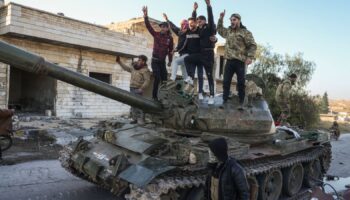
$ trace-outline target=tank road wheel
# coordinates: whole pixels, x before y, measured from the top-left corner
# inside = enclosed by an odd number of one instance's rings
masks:
[[[303,181],[304,171],[303,167],[301,163],[298,163],[284,170],[283,177],[283,189],[285,193],[289,196],[293,196],[298,193],[298,192],[302,186]]]
[[[305,172],[304,179],[304,184],[308,187],[312,188],[318,185],[318,181],[316,180],[321,180],[322,178],[322,173],[321,164],[319,159],[315,159],[310,162],[305,164],[304,167]]]
[[[259,194],[258,199],[261,200],[278,200],[282,190],[282,174],[280,170],[278,169],[276,169],[272,171],[262,175],[258,177],[259,187]]]
[[[249,186],[250,186],[250,200],[256,200],[258,199],[258,195],[259,185],[257,180],[255,176],[251,176],[247,178]]]
[[[1,135],[0,138],[0,145],[1,151],[3,151],[7,150],[11,147],[13,142],[11,136],[7,135]]]

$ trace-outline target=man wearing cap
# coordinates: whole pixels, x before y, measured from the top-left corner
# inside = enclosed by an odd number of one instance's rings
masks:
[[[249,200],[250,192],[248,183],[245,172],[242,166],[232,157],[228,157],[228,146],[225,138],[218,138],[213,140],[209,144],[209,160],[208,164],[209,172],[206,183],[206,187],[205,200]]]
[[[293,85],[295,85],[297,79],[297,75],[293,73],[289,75],[287,79],[282,82],[277,88],[275,96],[275,99],[281,110],[281,113],[279,118],[277,121],[277,123],[282,125],[288,118],[290,115],[290,102],[291,92]]]
[[[244,101],[245,97],[245,82],[246,66],[250,65],[254,59],[257,48],[257,45],[252,34],[241,22],[241,17],[239,14],[235,14],[231,15],[231,26],[226,29],[223,25],[223,19],[225,15],[225,11],[220,14],[217,29],[219,35],[226,39],[225,50],[225,55],[226,63],[224,75],[223,88],[223,99],[224,103],[227,102],[230,92],[230,88],[233,75],[236,73],[237,77],[237,87],[240,105],[238,110],[243,110]]]
[[[148,9],[145,5],[142,10],[144,14],[144,19],[146,27],[154,39],[152,58],[151,65],[153,73],[154,78],[153,89],[153,94],[152,92],[153,99],[158,100],[158,92],[159,84],[167,80],[166,58],[168,55],[168,66],[171,66],[173,55],[172,55],[174,43],[173,45],[173,39],[169,30],[169,26],[167,22],[163,22],[159,25],[161,30],[158,32],[154,30],[149,21],[148,14]]]
[[[212,41],[211,37],[217,33],[215,27],[213,14],[211,5],[210,0],[205,0],[207,5],[208,19],[208,23],[206,23],[206,19],[204,16],[200,16],[197,18],[198,26],[198,30],[200,46],[200,53],[193,54],[186,57],[185,60],[186,67],[188,70],[188,74],[193,80],[195,70],[189,70],[190,66],[203,66],[206,72],[209,85],[210,96],[207,104],[214,104],[214,83],[213,74],[214,56],[214,52],[215,42]]]
[[[137,95],[143,96],[145,90],[148,86],[150,82],[150,72],[148,68],[147,63],[148,58],[144,55],[139,55],[138,58],[137,62],[133,63],[132,62],[132,67],[127,65],[122,62],[119,56],[116,57],[116,62],[126,71],[130,73],[131,73],[130,86],[130,92]],[[131,118],[134,120],[130,123],[133,124],[137,123],[141,125],[144,124],[145,118],[143,111],[132,106],[130,110]]]

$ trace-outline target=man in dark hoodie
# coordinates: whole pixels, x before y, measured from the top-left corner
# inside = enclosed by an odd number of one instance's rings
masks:
[[[205,198],[208,200],[249,200],[250,196],[249,187],[246,176],[244,170],[240,164],[233,158],[228,156],[228,146],[225,138],[219,138],[212,140],[209,144],[210,151],[209,152],[209,161],[208,165],[210,172],[207,178]]]
[[[140,55],[137,62],[132,64],[132,66],[127,65],[122,62],[119,56],[117,56],[116,61],[124,70],[131,73],[130,86],[130,92],[141,96],[143,95],[144,91],[148,86],[150,82],[150,72],[147,65],[147,57],[144,55]],[[144,119],[145,117],[143,111],[139,109],[133,107],[130,109],[131,117],[134,120],[130,123],[134,124],[132,123],[144,124]]]
[[[155,31],[151,25],[148,16],[148,9],[145,5],[142,10],[144,14],[144,19],[146,27],[154,39],[154,41],[151,65],[154,77],[153,92],[153,99],[158,100],[158,92],[159,84],[167,80],[166,58],[168,55],[168,66],[171,66],[173,55],[172,56],[173,48],[173,39],[169,30],[169,26],[167,22],[163,22],[159,25],[161,30],[160,32]]]
[[[207,5],[208,17],[208,23],[206,23],[206,18],[203,16],[199,16],[197,19],[198,24],[198,28],[197,32],[199,36],[200,48],[200,53],[193,54],[185,58],[185,62],[187,70],[191,66],[198,66],[202,65],[206,72],[209,85],[210,96],[207,104],[214,104],[214,82],[213,75],[214,55],[214,51],[215,43],[211,40],[212,36],[216,34],[215,26],[213,16],[212,8],[209,0],[205,0]],[[193,79],[194,77],[194,70],[190,68],[190,72],[187,74]],[[194,11],[192,18],[197,14]]]

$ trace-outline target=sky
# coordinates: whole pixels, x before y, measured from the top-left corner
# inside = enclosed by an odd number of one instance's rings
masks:
[[[326,91],[331,99],[350,99],[350,49],[350,4],[350,0],[226,0],[211,0],[216,22],[221,11],[226,10],[226,15],[225,25],[229,23],[228,17],[233,13],[241,13],[242,21],[253,34],[257,43],[271,46],[275,52],[292,55],[301,51],[306,59],[316,63],[316,70],[307,88],[313,94],[322,94]],[[194,1],[184,0],[101,0],[97,1],[89,0],[13,0],[13,2],[55,13],[62,12],[65,16],[97,24],[104,25],[118,21],[125,21],[132,18],[142,16],[141,7],[146,4],[149,9],[149,16],[156,19],[162,20],[162,13],[166,12],[173,22],[179,23],[181,19],[190,17]],[[206,15],[205,0],[197,0],[199,7],[198,13]]]

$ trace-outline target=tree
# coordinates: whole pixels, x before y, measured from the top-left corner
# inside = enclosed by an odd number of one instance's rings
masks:
[[[320,109],[321,113],[326,114],[329,112],[329,103],[328,96],[327,92],[325,92],[320,103]]]
[[[276,89],[283,79],[287,78],[291,73],[295,73],[298,77],[293,96],[291,99],[291,116],[289,120],[292,125],[300,125],[306,127],[311,126],[319,120],[319,105],[316,100],[316,98],[308,94],[308,92],[304,88],[311,79],[315,69],[315,62],[305,60],[302,53],[298,53],[292,56],[287,54],[283,56],[279,53],[273,52],[271,46],[263,46],[259,45],[257,50],[256,61],[250,69],[250,72],[259,76],[265,81],[266,88],[263,92],[266,100],[269,104],[272,115],[276,120],[280,114],[280,110],[275,99]]]

